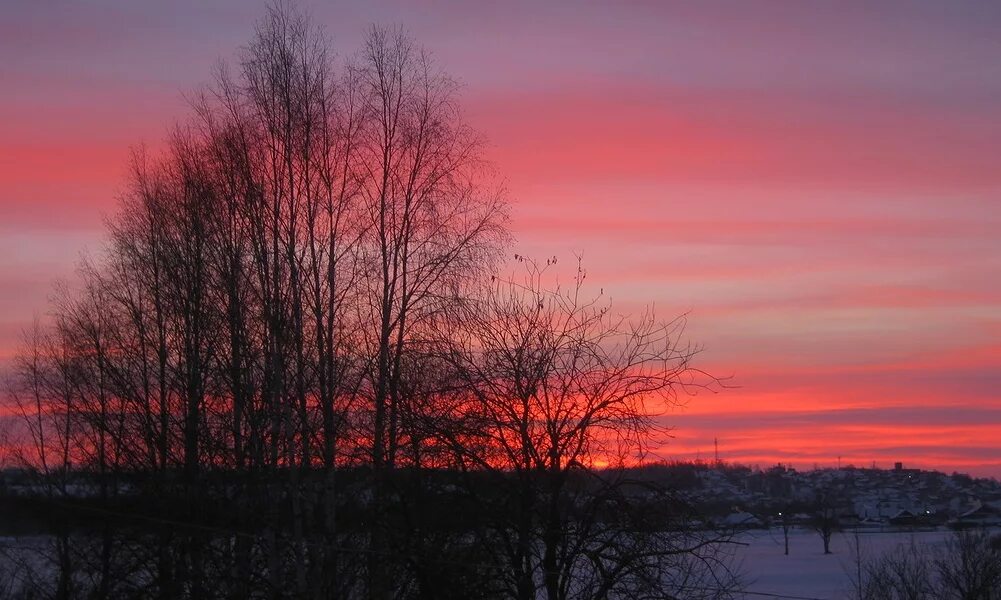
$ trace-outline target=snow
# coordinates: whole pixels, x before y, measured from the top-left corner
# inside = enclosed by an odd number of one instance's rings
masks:
[[[852,596],[853,574],[856,570],[855,537],[851,531],[835,534],[831,542],[832,554],[824,555],[821,537],[814,531],[802,529],[791,530],[789,534],[790,555],[784,556],[783,534],[779,528],[765,531],[750,531],[741,535],[737,541],[748,545],[739,547],[736,553],[739,568],[747,585],[745,591],[753,593],[737,596],[745,600],[760,600],[765,594],[827,600],[848,598]],[[902,544],[933,545],[943,544],[953,533],[948,530],[907,532],[861,532],[858,537],[864,563],[893,550]]]
[[[835,534],[831,541],[832,554],[824,555],[820,534],[808,529],[792,529],[789,533],[790,554],[785,557],[782,531],[779,527],[769,530],[748,530],[736,536],[735,565],[745,586],[746,593],[736,595],[739,600],[760,600],[768,598],[811,600],[840,600],[852,597],[853,576],[856,570],[855,534],[850,531]],[[858,532],[863,564],[892,551],[903,545],[913,544],[924,547],[932,547],[945,543],[954,533],[948,530],[906,532]],[[7,577],[30,577],[30,570],[44,568],[41,563],[30,566],[23,561],[37,562],[51,538],[44,536],[0,537],[0,583]]]

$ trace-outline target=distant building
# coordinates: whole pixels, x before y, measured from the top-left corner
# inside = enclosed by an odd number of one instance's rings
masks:
[[[989,504],[983,503],[977,507],[962,514],[958,517],[948,522],[949,526],[955,529],[1001,526],[1001,510]]]
[[[735,511],[725,517],[722,521],[722,525],[729,528],[741,529],[752,528],[758,528],[763,527],[762,521],[752,514],[744,511]]]
[[[889,518],[889,524],[896,526],[913,526],[919,524],[919,519],[917,515],[907,510],[901,510],[896,514]]]

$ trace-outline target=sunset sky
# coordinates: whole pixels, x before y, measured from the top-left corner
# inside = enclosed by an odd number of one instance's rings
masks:
[[[340,4],[316,1],[301,3],[326,30],[342,54],[351,55],[372,23],[405,26],[462,85],[466,119],[489,139],[488,153],[511,194],[513,252],[541,258],[582,256],[590,278],[626,313],[652,302],[663,317],[690,311],[688,336],[706,348],[700,364],[736,387],[714,395],[699,395],[665,417],[676,435],[658,453],[665,458],[710,458],[717,437],[722,459],[766,466],[780,461],[801,468],[838,464],[921,466],[1001,477],[1001,34],[1001,3],[919,2],[482,3],[422,2]],[[44,315],[54,280],[69,276],[82,251],[100,250],[104,216],[112,211],[124,182],[131,145],[157,146],[171,124],[188,115],[186,95],[209,81],[219,59],[231,59],[249,38],[265,4],[239,1],[147,3],[11,1],[0,11],[0,355],[7,359],[34,315]]]

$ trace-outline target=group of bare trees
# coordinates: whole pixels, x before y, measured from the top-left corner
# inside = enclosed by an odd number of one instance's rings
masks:
[[[863,564],[856,544],[857,573],[854,577],[855,595],[859,600],[997,600],[1001,597],[1001,537],[987,529],[957,531],[940,545],[921,546],[915,543],[901,544],[894,550]]]
[[[512,278],[497,275],[507,237],[505,202],[482,159],[480,138],[462,122],[454,84],[413,41],[396,31],[373,29],[358,55],[342,64],[333,59],[325,37],[293,8],[271,8],[235,68],[221,66],[212,85],[194,98],[194,116],[174,129],[163,152],[138,151],[106,252],[81,266],[81,283],[58,291],[49,322],[29,330],[11,385],[52,507],[76,497],[68,516],[88,511],[101,526],[76,539],[70,516],[59,533],[58,577],[47,590],[53,597],[147,595],[166,597],[462,597],[504,595],[527,599],[628,596],[667,597],[700,580],[684,597],[715,597],[725,587],[714,573],[717,545],[682,526],[685,510],[655,489],[632,487],[595,467],[637,454],[657,428],[653,415],[687,386],[707,381],[689,364],[693,349],[680,343],[683,321],[659,322],[651,313],[632,321],[613,315],[606,301],[583,297],[583,270],[568,288],[548,284],[549,269],[520,258]]]

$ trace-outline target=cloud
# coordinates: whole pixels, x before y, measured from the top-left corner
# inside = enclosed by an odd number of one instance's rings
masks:
[[[322,4],[311,7],[344,57],[352,53],[366,24],[401,22],[436,53],[439,64],[466,84],[463,107],[471,123],[487,136],[489,154],[508,181],[518,253],[542,257],[581,251],[595,290],[603,288],[618,311],[633,312],[652,302],[665,317],[690,309],[689,335],[707,348],[699,362],[713,373],[732,374],[741,387],[697,398],[669,416],[678,436],[665,450],[692,457],[719,433],[728,457],[746,461],[832,461],[839,452],[857,461],[901,459],[942,467],[958,465],[1001,473],[997,454],[1001,318],[1001,219],[1001,71],[998,5],[922,4],[893,0],[822,5],[737,3],[639,4],[625,10],[600,4],[518,3],[495,7],[472,3],[360,5]],[[113,211],[126,174],[130,145],[158,144],[171,124],[188,114],[183,94],[205,83],[217,58],[235,56],[265,5],[227,2],[156,5],[109,1],[90,5],[22,3],[8,9],[0,25],[0,54],[12,57],[0,69],[0,269],[0,356],[8,354],[34,312],[45,312],[49,281],[70,273],[81,249],[98,245],[103,215]]]

